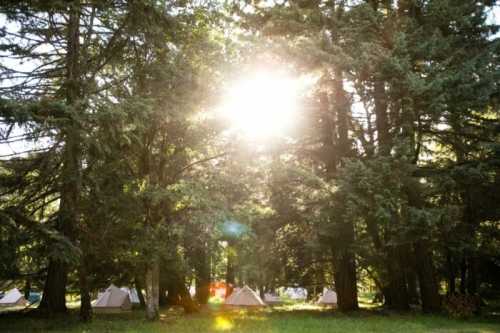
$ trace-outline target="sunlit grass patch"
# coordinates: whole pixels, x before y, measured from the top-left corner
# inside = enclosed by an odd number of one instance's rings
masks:
[[[374,293],[359,293],[358,298],[359,306],[362,308],[369,309],[373,309],[382,306],[382,303],[373,301],[375,296]]]
[[[0,307],[0,313],[7,312],[17,311],[21,311],[21,310],[25,309],[25,306],[2,306],[4,307]]]
[[[316,304],[310,303],[292,303],[290,304],[286,304],[278,306],[274,306],[272,310],[283,311],[302,311],[306,310],[315,311],[322,311],[329,308],[323,307]]]
[[[214,328],[219,331],[223,331],[230,330],[234,327],[234,325],[231,320],[226,317],[220,316],[216,316],[215,319]]]
[[[393,333],[405,332],[410,333],[487,333],[500,332],[500,321],[483,318],[477,318],[467,321],[450,319],[442,316],[428,316],[416,314],[407,314],[401,315],[386,313],[382,315],[376,311],[362,310],[354,314],[346,315],[334,310],[322,308],[312,304],[293,304],[275,308],[266,308],[258,310],[246,309],[234,309],[230,311],[218,311],[208,310],[192,315],[185,315],[180,307],[161,310],[160,321],[152,322],[145,320],[144,311],[136,310],[127,313],[95,315],[91,323],[85,324],[78,321],[77,311],[72,310],[69,316],[60,317],[51,320],[32,317],[25,317],[20,314],[0,315],[0,332],[114,332],[137,333],[141,332],[196,333],[212,333],[223,332],[246,333],[321,333],[326,332],[337,333],[362,333],[366,332]]]

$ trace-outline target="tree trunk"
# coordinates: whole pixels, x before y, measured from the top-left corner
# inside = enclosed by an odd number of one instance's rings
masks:
[[[210,277],[204,277],[206,278],[196,280],[196,298],[199,303],[205,306],[208,302],[210,294]]]
[[[455,268],[451,253],[450,254],[449,249],[446,256],[447,268],[448,287],[448,291],[447,293],[448,295],[452,295],[456,293],[456,284],[455,279],[456,281],[456,275]]]
[[[339,233],[337,238],[339,246],[334,246],[334,276],[335,284],[338,300],[338,306],[339,310],[344,312],[353,311],[358,309],[357,287],[356,267],[354,254],[351,249],[349,244],[354,243],[354,231],[352,223],[344,223],[341,227],[343,232]]]
[[[259,296],[263,301],[265,297],[266,290],[265,286],[261,285],[258,288],[259,292]]]
[[[417,274],[413,268],[415,266],[410,266],[406,271],[406,278],[408,290],[408,292],[410,304],[419,304],[419,297],[417,280],[418,280]]]
[[[407,285],[408,295],[410,304],[419,304],[420,297],[419,296],[418,286],[417,279],[418,281],[417,273],[415,253],[413,248],[411,244],[409,244],[404,246],[404,253],[403,255],[406,259],[407,265],[403,266],[405,273],[405,278]]]
[[[163,288],[160,289],[163,294],[161,295],[160,299],[161,305],[166,305],[171,306],[176,305],[180,305],[180,292],[177,284],[173,283],[169,283],[166,288],[167,293],[166,297],[162,297],[166,294],[165,293]]]
[[[384,286],[383,291],[385,298],[386,305],[390,308],[396,310],[409,310],[409,300],[404,267],[405,263],[401,256],[405,249],[400,245],[386,246],[387,254],[387,261],[386,263],[388,276],[387,285]],[[390,127],[387,109],[387,99],[385,87],[385,82],[380,78],[373,79],[373,87],[374,109],[376,117],[376,127],[378,135],[378,148],[380,156],[390,156],[392,147],[392,139],[389,131]],[[395,224],[397,224],[397,212],[391,212]],[[378,7],[377,2],[372,2],[372,5],[376,11]]]
[[[167,274],[165,274],[164,270],[160,269],[159,295],[159,306],[164,306],[179,305],[179,292],[167,277]]]
[[[226,293],[226,297],[230,295],[231,294],[235,284],[235,275],[234,266],[235,254],[230,242],[228,242],[227,251],[227,256],[226,277],[226,282],[227,288]]]
[[[179,282],[181,282],[180,289],[180,295],[181,305],[182,305],[185,312],[186,313],[191,314],[189,313],[194,313],[199,311],[198,305],[192,299],[188,289],[182,281]]]
[[[374,102],[375,106],[374,109],[376,117],[376,126],[378,134],[379,151],[380,155],[385,156],[390,156],[392,142],[389,130],[390,127],[387,112],[387,102],[386,98],[385,85],[384,81],[379,80],[375,80],[374,85]]]
[[[336,216],[331,218],[337,223],[337,233],[334,238],[333,254],[334,258],[334,273],[335,285],[338,298],[338,308],[344,312],[352,311],[358,309],[357,287],[356,267],[355,256],[352,247],[355,241],[355,232],[353,222],[346,220],[341,216]],[[337,154],[337,162],[341,162],[341,158],[348,157],[351,150],[348,132],[349,123],[348,118],[351,106],[345,90],[343,86],[343,74],[341,70],[336,67],[333,80],[333,90],[334,94],[333,99],[335,113],[334,115],[337,121],[337,129],[331,134],[338,133]],[[336,169],[329,170],[331,177]]]
[[[331,112],[330,107],[330,101],[326,92],[321,92],[318,97],[319,98],[320,116],[319,120],[322,125],[320,130],[321,134],[322,148],[321,153],[322,161],[325,165],[326,169],[328,172],[327,178],[331,178],[337,173],[337,164],[339,163],[340,157],[336,149],[337,139],[337,126],[335,113]]]
[[[466,294],[467,278],[467,263],[465,254],[465,250],[461,261],[460,270],[461,279],[460,284],[460,293],[464,295]]]
[[[428,249],[429,247],[426,241],[421,240],[414,243],[416,261],[417,273],[419,281],[421,299],[423,312],[428,313],[436,313],[440,311],[441,303],[439,292],[438,284],[435,276],[435,272],[431,254]]]
[[[409,300],[404,269],[404,261],[402,261],[400,256],[402,252],[402,248],[399,246],[394,246],[389,248],[388,252],[389,252],[387,265],[388,267],[388,284],[386,288],[385,295],[387,305],[391,310],[405,311],[409,309]]]
[[[161,289],[168,291],[168,295],[164,301],[164,304],[171,305],[179,305],[183,307],[185,313],[193,313],[199,311],[198,305],[191,297],[189,290],[186,285],[184,275],[171,265],[168,270],[161,270],[160,280],[161,282]]]
[[[306,300],[308,301],[312,301],[316,296],[317,295],[315,291],[315,286],[312,286],[308,285],[310,286],[306,286],[307,295]]]
[[[25,282],[24,292],[24,296],[26,300],[28,300],[30,296],[31,290],[31,283],[30,278],[27,278]]]
[[[426,313],[436,313],[440,311],[441,303],[441,299],[439,293],[439,288],[432,256],[429,243],[424,236],[427,234],[426,230],[418,230],[422,236],[418,236],[417,240],[413,243],[413,247],[415,255],[415,268],[419,282],[420,292],[420,296],[422,304],[422,310]],[[405,190],[407,194],[409,203],[410,205],[419,209],[425,208],[421,193],[420,184],[415,181],[411,181],[405,185]]]
[[[153,260],[146,268],[145,280],[146,286],[146,315],[147,319],[153,321],[159,319],[159,263],[157,260]]]
[[[67,266],[65,263],[51,259],[49,263],[47,275],[44,286],[42,298],[38,310],[42,312],[42,314],[50,316],[55,314],[67,312],[65,296],[66,291],[67,273]]]
[[[206,246],[200,246],[196,252],[196,258],[198,261],[196,267],[196,277],[195,281],[196,291],[196,298],[199,304],[207,304],[209,299],[210,293],[211,272],[209,258],[207,254],[208,250]]]
[[[354,262],[354,255],[345,251],[344,253],[340,255],[336,263],[338,267],[335,274],[335,283],[338,300],[338,307],[340,311],[346,312],[356,310],[358,309],[357,287],[356,282],[356,270]]]
[[[56,229],[71,241],[74,241],[75,229],[78,221],[80,181],[80,148],[79,127],[72,114],[67,126],[62,129],[64,135],[65,145],[63,153],[63,161],[61,177],[63,183],[60,192],[61,197]],[[66,76],[63,88],[65,93],[66,103],[72,113],[76,113],[76,105],[81,94],[79,84],[79,55],[80,43],[79,39],[80,5],[79,1],[75,1],[70,8],[67,32]],[[67,311],[65,300],[68,266],[66,261],[50,258],[42,299],[39,308],[42,313],[49,315],[57,313],[63,313]]]
[[[468,238],[467,242],[471,244],[475,243],[475,237],[479,223],[478,222],[477,213],[478,209],[474,202],[473,196],[474,190],[471,186],[466,186],[465,192],[462,197],[465,204],[463,219],[466,234]],[[477,294],[479,283],[479,267],[477,255],[475,250],[471,249],[467,250],[464,250],[464,257],[467,258],[465,264],[467,275],[466,282],[464,282],[464,288],[469,295],[473,295]]]
[[[469,266],[468,269],[469,275],[467,281],[467,291],[469,295],[475,295],[478,293],[479,279],[479,267],[478,258],[474,256],[470,256],[468,262]]]
[[[84,258],[82,258],[82,262],[79,268],[79,278],[81,302],[80,309],[80,321],[86,322],[90,321],[92,317],[92,312],[90,292],[87,273],[88,274],[86,263]]]

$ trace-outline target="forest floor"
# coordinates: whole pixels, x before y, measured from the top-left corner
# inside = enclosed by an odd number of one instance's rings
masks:
[[[350,315],[344,315],[330,309],[324,309],[309,305],[289,305],[259,310],[227,310],[217,307],[205,308],[201,313],[190,315],[184,315],[180,309],[162,310],[160,321],[154,323],[148,322],[144,319],[144,312],[139,310],[118,314],[95,314],[93,321],[85,324],[78,321],[77,311],[72,311],[71,315],[58,319],[42,319],[24,315],[19,312],[0,313],[0,332],[137,332],[200,333],[209,332],[276,333],[281,332],[294,333],[345,332],[349,333],[374,332],[394,332],[475,333],[500,333],[500,321],[498,316],[479,317],[467,320],[450,319],[443,316],[429,316],[418,314],[397,314],[373,310],[363,310]]]

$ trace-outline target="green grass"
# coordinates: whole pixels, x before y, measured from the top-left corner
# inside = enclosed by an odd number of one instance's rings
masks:
[[[496,319],[477,318],[470,320],[456,320],[438,316],[427,316],[415,314],[385,314],[366,310],[347,316],[328,309],[323,309],[313,306],[296,305],[250,311],[244,310],[222,310],[215,308],[207,309],[198,314],[192,315],[185,315],[179,310],[162,310],[160,322],[151,323],[144,320],[144,313],[141,311],[119,314],[96,315],[92,323],[84,324],[79,322],[76,313],[64,318],[50,320],[23,316],[19,313],[4,314],[0,315],[0,332],[157,332],[180,333],[192,332],[196,333],[211,332],[243,332],[268,333],[285,332],[289,333],[342,332],[352,333],[365,332],[424,332],[447,333],[457,332],[464,333],[489,333],[500,332],[500,321]]]

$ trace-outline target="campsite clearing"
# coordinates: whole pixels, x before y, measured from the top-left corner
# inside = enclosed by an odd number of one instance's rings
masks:
[[[30,318],[19,319],[19,314],[6,314],[0,315],[0,326],[4,332],[159,332],[180,333],[195,332],[199,333],[210,332],[237,332],[248,333],[253,332],[274,333],[283,332],[292,333],[347,332],[351,333],[364,332],[405,332],[412,333],[421,332],[450,333],[458,332],[493,333],[500,332],[500,321],[496,318],[476,318],[472,320],[458,320],[437,316],[430,316],[411,314],[404,315],[363,311],[348,316],[329,310],[325,310],[315,306],[284,306],[272,309],[267,308],[256,310],[235,310],[223,311],[216,309],[189,316],[183,315],[181,310],[162,310],[160,321],[152,323],[145,321],[143,311],[133,311],[128,313],[112,314],[97,314],[91,323],[86,324],[79,322],[76,312],[72,315],[65,318],[49,320]]]

